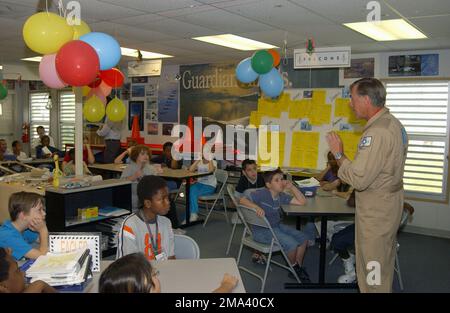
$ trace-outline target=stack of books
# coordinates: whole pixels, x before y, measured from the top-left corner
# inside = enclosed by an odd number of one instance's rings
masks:
[[[63,253],[48,253],[37,258],[37,259],[26,271],[26,276],[30,282],[41,280],[52,286],[63,288],[76,285],[80,286],[84,284],[91,274],[91,257],[89,249],[82,249],[73,252]]]

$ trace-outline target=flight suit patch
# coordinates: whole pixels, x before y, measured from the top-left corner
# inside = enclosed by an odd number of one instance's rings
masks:
[[[366,136],[361,139],[359,144],[359,148],[369,147],[371,145],[372,137],[370,136]]]

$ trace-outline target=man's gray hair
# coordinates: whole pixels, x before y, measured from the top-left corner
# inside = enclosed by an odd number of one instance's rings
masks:
[[[363,78],[358,80],[351,84],[350,89],[356,88],[355,90],[358,95],[363,96],[368,96],[371,101],[372,105],[378,107],[384,107],[386,100],[386,90],[384,86],[380,80],[373,78]]]

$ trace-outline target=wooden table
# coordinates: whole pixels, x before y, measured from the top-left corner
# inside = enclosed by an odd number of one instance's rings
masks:
[[[219,286],[222,280],[224,273],[228,273],[238,278],[238,283],[233,293],[246,293],[235,258],[212,258],[210,259],[191,259],[169,260],[158,263],[154,265],[159,272],[158,278],[161,283],[161,293],[210,293]],[[94,273],[92,281],[86,287],[84,292],[93,293],[98,293],[98,283],[101,273]],[[101,271],[103,271],[114,261],[101,261]]]
[[[316,217],[321,217],[320,249],[319,272],[319,279],[318,283],[305,284],[291,283],[286,283],[285,288],[293,289],[294,288],[355,288],[356,284],[337,284],[325,283],[326,250],[327,228],[327,222],[329,217],[334,217],[355,216],[355,208],[349,207],[347,204],[345,199],[335,196],[329,197],[323,197],[317,196],[313,198],[307,198],[307,202],[305,206],[295,205],[282,205],[282,210],[289,216],[296,216],[298,220],[301,216]]]

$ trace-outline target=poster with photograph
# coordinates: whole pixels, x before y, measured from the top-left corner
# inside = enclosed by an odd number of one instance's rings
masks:
[[[132,97],[135,98],[140,98],[145,97],[145,85],[132,85]]]
[[[148,82],[148,77],[146,76],[142,76],[144,77],[132,77],[132,83],[135,84],[144,84]]]
[[[146,90],[146,96],[149,97],[157,97],[158,95],[158,84],[154,83],[150,83],[152,84],[148,84]]]
[[[393,77],[404,76],[434,76],[439,75],[439,54],[427,54],[425,55],[405,55],[389,56],[389,76]]]
[[[150,135],[158,135],[158,123],[147,123],[147,134]]]
[[[131,84],[129,83],[124,83],[120,90],[120,95],[121,93],[122,98],[119,99],[123,100],[130,100],[130,92]]]
[[[145,115],[145,119],[149,121],[153,121],[158,122],[158,114],[156,110],[146,110]]]
[[[375,58],[360,58],[356,59],[352,59],[351,62],[351,67],[349,68],[344,68],[344,78],[346,79],[353,78],[374,77],[375,71]]]
[[[146,100],[146,110],[152,110],[156,111],[158,108],[157,98],[153,97],[147,97]]]
[[[171,136],[171,133],[174,126],[174,124],[163,124],[162,127],[162,134],[166,136]]]
[[[165,67],[161,76],[161,82],[158,89],[157,93],[158,107],[158,122],[165,122],[178,123],[178,114],[179,82],[176,78],[180,69],[177,67]]]
[[[132,125],[134,116],[138,116],[140,131],[144,131],[144,101],[129,101],[128,120],[128,126],[129,130],[132,130]]]

